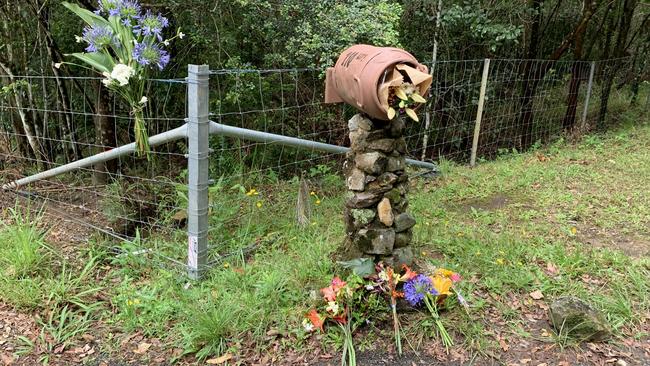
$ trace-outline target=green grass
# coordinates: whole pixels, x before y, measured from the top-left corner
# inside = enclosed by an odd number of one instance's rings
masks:
[[[527,326],[526,314],[540,310],[527,293],[541,289],[546,304],[561,295],[574,295],[589,301],[605,313],[617,336],[639,336],[638,327],[650,309],[650,265],[647,255],[650,224],[650,204],[646,184],[650,177],[650,128],[647,117],[632,109],[621,114],[622,127],[605,134],[591,135],[575,143],[562,141],[526,154],[507,154],[473,168],[442,162],[443,176],[432,181],[417,181],[410,198],[410,210],[417,218],[415,245],[421,260],[453,269],[464,276],[461,288],[473,307],[468,315],[456,308],[442,316],[447,329],[471,352],[487,352],[499,346],[492,335],[496,322],[503,322],[500,330],[515,337],[534,338],[565,345],[570,343],[562,333],[543,338],[538,331]],[[341,213],[343,182],[324,167],[313,173],[313,189],[321,203],[311,196],[313,211],[310,225],[302,229],[293,224],[298,180],[280,182],[274,177],[256,177],[254,186],[260,195],[246,196],[251,186],[220,180],[211,191],[211,242],[220,244],[212,254],[227,253],[255,242],[260,245],[254,254],[226,257],[202,282],[188,283],[182,272],[165,266],[159,267],[150,256],[132,254],[143,245],[181,259],[184,255],[184,235],[179,229],[172,238],[156,234],[144,242],[121,243],[121,255],[116,257],[98,242],[82,255],[83,267],[52,259],[34,222],[17,217],[11,225],[0,227],[0,245],[13,259],[0,259],[0,271],[11,274],[0,279],[2,301],[43,314],[41,321],[50,337],[69,343],[92,322],[98,320],[122,332],[142,332],[145,336],[163,338],[166,343],[204,358],[242,347],[251,340],[264,348],[268,330],[283,334],[286,348],[302,348],[307,341],[300,324],[303,316],[313,303],[312,293],[325,286],[333,274],[343,272],[332,260],[344,238]],[[409,346],[421,346],[436,331],[428,318],[408,314],[403,322]],[[389,325],[385,329],[371,328],[366,338],[391,338]],[[323,339],[328,346],[340,342],[334,334]],[[110,299],[106,303],[96,297],[101,290]],[[177,197],[166,197],[183,201],[182,190]],[[358,340],[361,349],[370,343]]]

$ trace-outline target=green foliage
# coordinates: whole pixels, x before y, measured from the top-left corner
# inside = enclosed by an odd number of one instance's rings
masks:
[[[449,35],[457,39],[461,37],[472,43],[484,44],[493,53],[506,47],[511,47],[517,44],[523,31],[523,26],[511,24],[510,22],[501,22],[493,17],[480,5],[480,1],[475,0],[466,2],[462,4],[454,4],[444,10],[441,21],[448,28]]]
[[[40,220],[38,216],[35,217],[30,214],[29,208],[24,211],[18,208],[8,210],[11,214],[12,224],[5,224],[0,222],[0,249],[2,249],[3,254],[0,260],[0,271],[4,277],[16,278],[19,279],[28,277],[39,272],[46,258],[46,246],[44,240],[44,234],[42,230],[37,227]]]
[[[398,24],[402,11],[401,5],[389,0],[358,1],[346,2],[328,2],[304,3],[304,16],[296,24],[294,33],[287,41],[288,60],[303,65],[322,68],[333,65],[341,52],[346,48],[357,43],[365,43],[380,46],[400,47]]]

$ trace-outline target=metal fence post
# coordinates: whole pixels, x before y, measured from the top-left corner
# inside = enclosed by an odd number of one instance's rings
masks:
[[[479,99],[476,117],[471,156],[470,162],[470,166],[475,166],[480,132],[484,105],[488,78],[489,75],[490,59],[485,58],[484,62],[483,71]]]
[[[191,279],[200,279],[207,263],[208,237],[208,208],[209,164],[209,134],[210,130],[209,113],[209,67],[205,65],[189,65],[187,81],[188,85],[187,90],[188,116],[187,120],[188,128],[188,251],[188,274]]]
[[[585,99],[584,108],[582,116],[582,120],[581,122],[583,126],[587,123],[586,122],[588,111],[589,104],[592,90],[593,80],[595,68],[595,61],[592,61],[591,64],[589,77],[587,91]]]

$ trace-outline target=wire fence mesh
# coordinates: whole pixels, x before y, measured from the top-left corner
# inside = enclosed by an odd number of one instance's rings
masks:
[[[188,196],[187,179],[187,139],[179,139],[153,148],[151,161],[129,156],[87,167],[14,190],[3,191],[2,207],[13,207],[16,195],[47,203],[45,211],[62,220],[72,220],[109,236],[129,241],[133,250],[155,261],[185,270],[187,250],[185,245]],[[273,239],[284,227],[295,223],[296,207],[302,180],[309,180],[308,205],[326,204],[342,194],[342,183],[336,176],[345,154],[293,148],[270,142],[258,142],[216,134],[210,137],[210,148],[209,225],[210,263],[216,264],[231,252],[241,254]],[[607,127],[602,104],[610,100],[610,113],[623,105],[611,102],[623,99],[628,59],[590,62],[531,60],[490,60],[477,153],[478,159],[490,159],[504,152],[523,151],[571,135],[579,135],[596,127]],[[131,125],[133,121],[126,106],[117,98],[103,91],[100,79],[91,77],[59,77],[52,75],[2,75],[0,99],[0,185],[26,176],[133,142]],[[348,146],[347,121],[357,112],[349,106],[324,104],[324,71],[316,69],[278,69],[274,70],[211,70],[210,75],[210,119],[221,124],[340,146]],[[449,160],[466,165],[471,156],[485,60],[437,61],[431,68],[433,80],[428,104],[418,111],[420,122],[410,124],[406,134],[409,156],[432,161]],[[151,136],[183,125],[187,116],[186,85],[184,79],[151,80],[148,85],[147,127]],[[585,122],[582,119],[592,66],[594,73]]]

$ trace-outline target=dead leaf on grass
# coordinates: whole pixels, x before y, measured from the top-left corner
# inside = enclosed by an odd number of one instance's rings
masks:
[[[501,348],[504,352],[508,352],[509,348],[509,346],[506,341],[502,338],[499,338],[499,343]]]
[[[60,354],[64,352],[66,344],[62,344],[53,349],[53,353],[56,354]]]
[[[546,266],[546,268],[549,274],[554,275],[558,274],[558,269],[554,263],[548,262]]]
[[[143,354],[145,353],[151,348],[152,344],[144,342],[142,343],[140,343],[137,348],[133,352],[137,354]]]
[[[531,292],[529,295],[532,299],[536,300],[540,300],[544,298],[544,296],[540,290],[538,290]]]
[[[0,360],[1,360],[3,365],[11,365],[14,363],[14,359],[13,356],[2,353],[1,355],[0,353]]]
[[[227,353],[217,358],[207,360],[206,363],[211,365],[215,365],[222,364],[229,360],[233,358],[233,355],[229,353]]]

